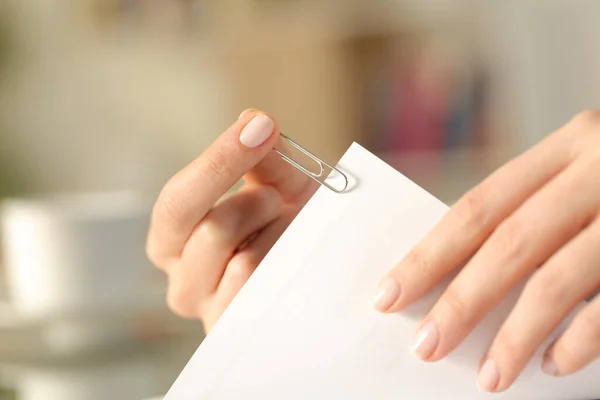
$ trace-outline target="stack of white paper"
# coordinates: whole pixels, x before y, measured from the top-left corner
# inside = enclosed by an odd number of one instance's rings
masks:
[[[444,285],[404,312],[394,315],[381,315],[372,308],[371,301],[379,281],[442,216],[448,210],[445,205],[355,143],[342,159],[338,167],[347,173],[351,181],[349,192],[337,195],[323,187],[317,192],[265,259],[193,357],[168,394],[166,400],[217,400],[234,399],[287,400],[328,399],[358,400],[369,399],[444,399],[471,400],[491,398],[502,399],[587,400],[600,397],[600,366],[598,362],[570,378],[546,377],[540,370],[541,357],[539,353],[510,391],[497,395],[479,393],[475,385],[478,366],[497,329],[516,298],[515,293],[493,312],[462,345],[445,360],[431,365],[418,360],[408,352],[418,323],[439,295]]]

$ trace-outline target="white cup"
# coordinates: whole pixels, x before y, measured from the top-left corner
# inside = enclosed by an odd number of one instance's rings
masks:
[[[2,207],[2,230],[4,262],[10,299],[17,312],[32,318],[48,318],[62,315],[121,312],[139,307],[147,296],[147,291],[152,274],[144,253],[145,236],[147,228],[149,205],[138,193],[114,193],[87,194],[37,199],[8,200]]]

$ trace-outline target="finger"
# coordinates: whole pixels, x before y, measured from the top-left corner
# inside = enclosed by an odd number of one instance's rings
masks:
[[[556,376],[565,376],[576,372],[600,357],[600,297],[596,297],[593,301],[584,308],[576,317],[568,329],[549,350],[545,355],[542,368],[546,373]]]
[[[202,303],[200,300],[215,291],[223,275],[226,266],[236,250],[249,236],[262,229],[280,216],[282,204],[280,196],[276,190],[268,186],[250,186],[221,201],[211,210],[194,231],[183,252],[179,263],[168,270],[169,278],[169,291],[168,302],[170,306],[181,314],[191,315],[193,317],[200,315]]]
[[[600,356],[600,296],[596,296],[593,300],[580,311],[571,323],[569,327],[547,351],[544,357],[542,368],[548,375],[563,376],[574,373],[583,368]],[[598,279],[600,260],[600,222],[596,222],[595,227],[588,232],[585,239],[588,245],[586,253],[582,253],[575,260],[592,266],[593,271],[589,276],[583,275],[583,279],[588,279],[592,282],[585,282],[586,288],[595,280],[596,290],[600,285],[600,279]]]
[[[268,185],[275,187],[280,193],[284,201],[288,202],[291,201],[295,202],[302,201],[308,185],[314,184],[316,188],[316,182],[312,181],[309,177],[282,159],[280,155],[275,152],[270,152],[265,158],[246,174],[244,176],[244,180],[249,183]],[[285,142],[280,140],[277,147],[289,154],[289,149]]]
[[[516,305],[496,337],[488,353],[488,359],[493,361],[497,369],[498,379],[487,379],[488,389],[494,391],[505,391],[514,381],[537,350],[560,323],[579,303],[583,301],[600,286],[600,221],[596,221],[560,250],[530,279]],[[579,358],[562,367],[570,372],[574,372],[573,363],[577,363],[577,370],[590,360]],[[580,343],[580,337],[575,345],[588,346],[588,343]]]
[[[535,147],[505,165],[468,193],[456,203],[433,230],[382,280],[375,302],[375,307],[381,312],[395,312],[405,307],[427,292],[445,276],[465,262],[484,242],[494,230],[498,224],[511,214],[529,197],[570,164],[572,156],[571,136],[560,131],[552,135]]]
[[[245,284],[261,262],[291,222],[292,218],[277,220],[267,227],[246,247],[235,255],[228,264],[215,296],[214,309],[215,315],[221,315],[233,299]],[[209,326],[204,327],[209,329]]]
[[[256,146],[256,141],[247,139],[257,132],[263,134],[269,130],[268,116],[271,121],[275,121],[270,115],[254,110],[248,110],[241,115],[239,120],[198,158],[172,178],[162,191],[154,209],[147,247],[148,255],[156,265],[165,265],[176,261],[190,233],[198,222],[221,196],[243,176],[250,183],[268,184],[278,189],[285,200],[293,199],[297,201],[299,195],[308,183],[309,179],[283,160],[272,149],[274,145],[281,147],[286,146],[279,138],[277,125],[262,145]],[[260,128],[261,121],[265,126]]]
[[[437,360],[445,356],[457,346],[486,314],[489,310],[496,306],[517,283],[521,281],[578,233],[593,219],[596,213],[596,205],[600,200],[600,189],[592,196],[575,196],[571,194],[586,191],[594,179],[594,174],[581,166],[574,164],[535,194],[497,229],[479,251],[451,283],[429,313],[414,349],[419,357],[426,360]]]

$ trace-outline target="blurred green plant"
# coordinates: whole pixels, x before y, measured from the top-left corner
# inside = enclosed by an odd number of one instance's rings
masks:
[[[17,397],[15,392],[14,391],[1,388],[0,389],[0,400],[17,400]]]
[[[0,119],[0,198],[18,195],[24,192],[26,185],[26,180],[20,175],[20,165],[7,149],[6,140],[7,142],[7,133],[5,129],[5,124]],[[10,16],[7,12],[0,14],[0,91],[3,86],[2,83],[7,77],[7,70],[13,54],[14,44],[10,21]]]
[[[12,52],[13,40],[13,33],[11,29],[10,17],[5,9],[1,9],[0,12],[0,73],[4,74],[10,58]]]
[[[0,199],[8,197],[13,197],[22,195],[27,192],[27,182],[24,176],[20,173],[19,164],[16,160],[0,148]],[[2,147],[2,133],[0,130],[0,147]]]

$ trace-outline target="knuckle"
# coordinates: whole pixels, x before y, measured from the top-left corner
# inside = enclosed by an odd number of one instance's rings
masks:
[[[522,256],[527,247],[525,230],[523,224],[519,221],[515,219],[510,219],[503,223],[492,237],[491,240],[495,253],[500,257],[511,260],[518,259]]]
[[[586,343],[586,345],[591,345],[600,346],[600,318],[588,311],[582,311],[578,317],[578,321],[579,329],[581,334],[580,336]]]
[[[526,352],[524,351],[525,345],[518,335],[512,331],[503,329],[498,334],[493,344],[494,352],[501,354],[503,360],[512,361],[513,363],[523,357]]]
[[[432,261],[430,257],[426,253],[423,249],[417,246],[410,251],[405,258],[404,262],[400,265],[405,265],[409,266],[416,273],[423,274],[427,274],[432,268]]]
[[[461,220],[468,224],[477,227],[485,226],[487,213],[485,189],[480,185],[470,190],[452,209]]]
[[[177,223],[179,221],[185,220],[187,216],[185,210],[178,199],[172,183],[168,183],[162,191],[153,209],[153,219],[160,221],[166,220],[168,221]]]
[[[203,171],[206,176],[213,177],[215,176],[220,177],[228,177],[232,175],[230,165],[226,156],[223,152],[217,151],[213,154],[207,154],[203,161],[204,169]]]
[[[198,229],[205,232],[204,236],[206,240],[216,243],[222,243],[227,242],[234,238],[239,230],[241,221],[241,215],[239,215],[239,210],[231,209],[224,213],[221,208],[217,207],[209,211],[207,215],[199,224]]]
[[[535,304],[542,304],[551,306],[560,304],[565,301],[568,291],[564,279],[557,274],[546,269],[542,269],[535,274],[526,285],[525,293],[527,293]]]
[[[475,318],[474,308],[468,302],[453,285],[450,285],[444,293],[441,299],[441,301],[445,308],[451,313],[452,317],[457,320],[460,324],[464,324],[466,326],[470,326]]]
[[[260,261],[254,256],[249,252],[247,253],[241,253],[235,256],[230,262],[228,266],[229,274],[235,279],[242,279],[247,280],[254,271],[258,265]]]
[[[153,232],[152,227],[151,228],[146,239],[145,248],[145,252],[146,256],[153,266],[165,272],[169,270],[170,265],[176,261],[178,257],[174,255],[167,252],[164,246],[162,246],[160,241]]]
[[[152,244],[151,240],[149,239],[146,244],[145,251],[147,257],[154,266],[159,269],[164,270],[166,269],[166,264],[162,253],[158,250],[156,246]]]

